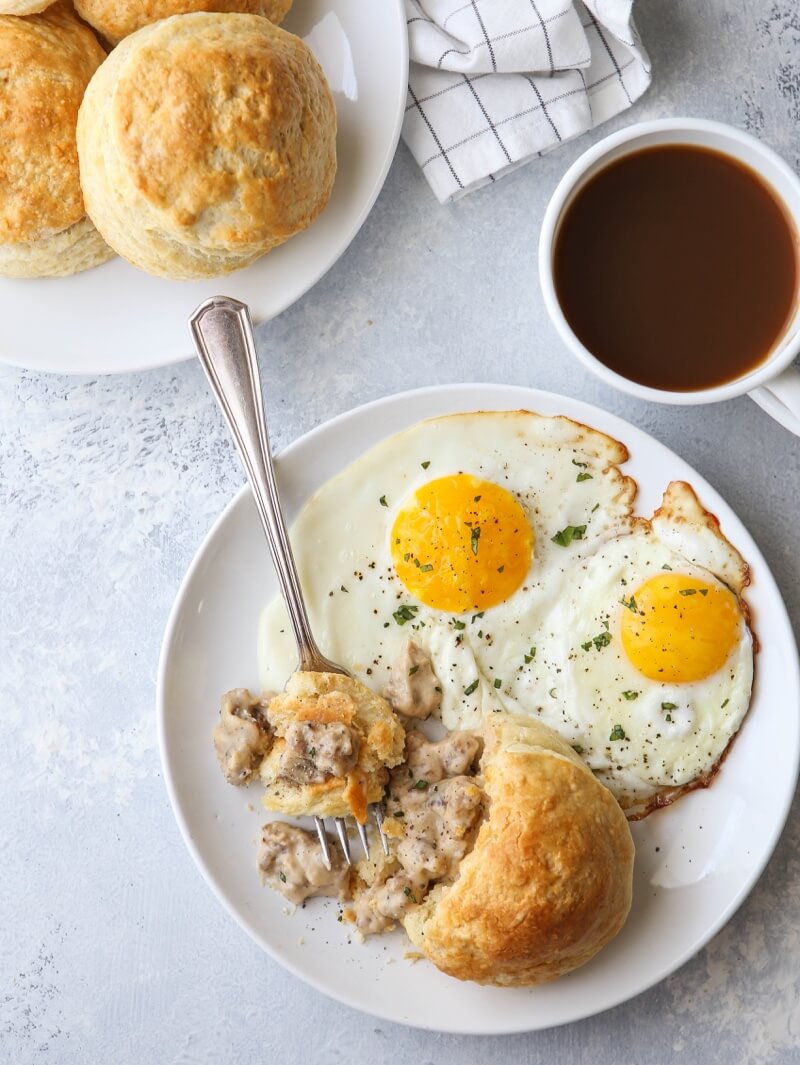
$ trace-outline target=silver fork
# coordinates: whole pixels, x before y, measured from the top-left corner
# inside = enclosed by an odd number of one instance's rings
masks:
[[[224,415],[242,460],[258,510],[294,633],[298,651],[298,669],[302,671],[336,673],[349,676],[348,670],[324,657],[318,649],[311,630],[281,506],[273,468],[251,318],[248,307],[237,300],[222,296],[211,298],[200,305],[188,321],[201,364]],[[345,861],[351,865],[351,854],[345,818],[336,817],[335,827]],[[323,818],[314,818],[325,865],[331,869],[329,842]],[[383,832],[383,819],[380,804],[373,804],[370,808],[374,816],[384,853],[388,854],[388,843]],[[369,855],[369,843],[365,825],[355,822],[364,852]]]

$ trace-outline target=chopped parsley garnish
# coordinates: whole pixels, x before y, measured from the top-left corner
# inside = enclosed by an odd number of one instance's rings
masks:
[[[405,562],[407,562],[410,560],[411,556],[410,552],[406,552],[403,557]]]
[[[591,511],[591,513],[593,513],[598,509],[599,509],[600,504],[598,501],[593,507]]]
[[[471,621],[473,623],[478,619],[483,618],[485,611],[480,611],[482,612],[477,613],[472,616]]]
[[[278,875],[281,882],[286,883],[287,879],[285,875],[281,870]]]
[[[406,886],[403,890],[405,895],[415,904],[417,904],[417,901],[414,895],[410,886]]]
[[[576,482],[578,483],[594,478],[591,474],[587,472],[580,472],[576,478]]]
[[[471,535],[471,548],[473,555],[478,555],[478,545],[480,537],[480,527],[476,526],[472,528]]]
[[[502,574],[504,571],[505,567],[506,566],[502,565],[497,569],[498,574]]]
[[[730,698],[726,698],[724,702],[721,704],[721,708],[725,708],[728,704],[730,700],[728,699]]]
[[[594,644],[595,649],[599,650],[607,646],[611,641],[611,636],[609,631],[604,631],[581,645],[584,651],[589,651]]]
[[[556,687],[549,689],[549,693],[550,697],[555,698],[556,696]]]
[[[572,464],[580,468],[584,469],[588,467],[588,463],[579,461],[573,458]]]
[[[426,470],[427,470],[430,465],[430,460],[426,460],[421,463],[421,467]]]
[[[699,593],[700,594],[704,596],[708,596],[708,589],[698,589]]]
[[[662,702],[661,707],[664,711],[669,711],[673,710],[677,708],[677,704],[670,702]]]
[[[475,679],[473,682],[464,689],[464,694],[468,696],[475,692],[478,687],[479,683],[479,679]]]
[[[419,665],[413,665],[409,670],[407,675],[412,676],[417,673],[419,669]]]
[[[348,591],[348,589],[343,585],[341,585],[340,590],[345,593],[349,594]]]
[[[388,504],[385,495],[382,495],[379,500],[380,505],[385,506],[383,507],[388,507]]]
[[[429,563],[420,566],[420,572],[429,572],[433,570],[433,565]]]
[[[686,589],[680,589],[678,593],[682,596],[686,596],[695,595],[697,590],[695,589],[690,588]]]
[[[412,785],[412,790],[425,790],[429,787],[429,782],[424,779],[418,779],[414,785]]]
[[[628,601],[623,596],[620,600],[621,604],[631,611],[635,613],[637,612],[637,606],[636,601],[634,596],[632,595]]]
[[[482,496],[480,495],[476,495],[474,498],[474,502],[478,502],[481,500]]]
[[[578,540],[583,539],[586,529],[586,525],[574,526],[569,525],[555,534],[551,539],[551,541],[563,547],[569,546],[573,540]]]
[[[662,569],[665,570],[672,571],[672,567],[668,564],[664,564],[663,566],[662,564]]]
[[[580,744],[573,744],[572,747],[573,750],[581,756],[584,752],[584,747]]]
[[[535,658],[536,654],[536,647],[532,646],[527,654],[524,655],[524,660],[527,665]]]
[[[314,747],[310,748],[309,753],[310,758],[315,758],[316,754],[316,749],[317,748]]]
[[[458,620],[454,618],[452,621],[453,625],[456,630],[464,630],[466,627],[466,623]]]
[[[398,625],[403,625],[408,621],[413,620],[418,611],[418,607],[410,605],[402,604],[397,610],[393,612],[393,616]]]
[[[615,724],[613,727],[609,736],[609,741],[614,741],[627,740],[628,738],[625,733],[624,730],[620,724]]]
[[[627,690],[622,692],[623,698],[629,701],[633,701],[638,698],[640,692],[633,690]]]
[[[501,688],[502,683],[501,679],[497,678],[495,678],[494,683],[494,688],[497,689]]]

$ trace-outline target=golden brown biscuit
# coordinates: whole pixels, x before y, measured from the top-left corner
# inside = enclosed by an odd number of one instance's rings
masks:
[[[53,0],[0,0],[0,15],[6,15],[23,16],[41,12],[53,4]]]
[[[173,15],[195,12],[238,12],[262,16],[279,25],[291,6],[292,0],[74,0],[77,12],[102,35],[115,44],[125,37],[146,25]]]
[[[439,885],[403,919],[409,938],[442,971],[460,979],[504,986],[524,986],[556,978],[589,961],[621,929],[630,908],[634,848],[627,821],[615,799],[562,739],[540,723],[507,718],[488,724],[482,768],[490,812],[481,827],[473,850],[461,862],[458,879],[451,885]]]
[[[0,275],[22,277],[70,274],[104,261],[113,254],[86,217],[80,186],[75,135],[76,116],[86,85],[106,55],[91,30],[77,21],[67,3],[57,3],[44,13],[27,17],[0,16],[0,160]]]
[[[91,79],[78,118],[78,145],[83,189],[88,213],[109,244],[132,263],[159,276],[181,279],[217,276],[242,268],[309,225],[327,205],[336,171],[336,114],[332,96],[318,62],[303,41],[254,15],[197,13],[177,16],[149,25],[124,39]]]
[[[260,776],[266,788],[262,801],[266,808],[291,815],[346,816],[351,814],[364,824],[368,804],[382,800],[388,769],[402,761],[406,734],[386,700],[352,678],[340,674],[296,672],[289,679],[285,692],[272,698],[268,710],[269,723],[277,735],[261,765]]]

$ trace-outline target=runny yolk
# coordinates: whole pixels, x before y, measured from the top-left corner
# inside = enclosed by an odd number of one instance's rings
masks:
[[[522,584],[529,569],[532,555],[533,533],[522,507],[506,488],[469,474],[459,473],[428,482],[415,491],[398,513],[391,532],[391,552],[397,574],[408,591],[425,604],[435,609],[457,613],[491,607],[509,598]]]
[[[736,598],[726,587],[682,574],[664,573],[649,579],[637,588],[630,603],[624,600],[621,612],[621,640],[628,659],[646,677],[654,681],[689,683],[709,677],[724,665],[739,640],[741,617]]]

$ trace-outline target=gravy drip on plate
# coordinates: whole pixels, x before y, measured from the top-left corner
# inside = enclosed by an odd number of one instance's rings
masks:
[[[752,170],[720,152],[685,144],[648,148],[622,157],[592,176],[567,207],[556,240],[553,268],[558,301],[571,328],[587,350],[613,371],[642,385],[669,391],[696,391],[736,380],[758,367],[771,353],[794,312],[798,295],[797,233],[779,197]]]

